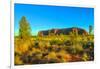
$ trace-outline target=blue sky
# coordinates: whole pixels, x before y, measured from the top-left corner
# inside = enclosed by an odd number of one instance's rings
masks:
[[[32,30],[32,34],[35,35],[39,32],[37,31],[50,29],[57,28],[64,28],[75,27],[79,27],[84,29],[88,31],[89,25],[95,26],[94,25],[94,8],[77,7],[61,6],[55,6],[41,5],[25,4],[15,4],[14,7],[14,27],[15,35],[18,35],[19,26],[19,22],[23,15],[24,16],[25,16],[27,20],[30,24]]]

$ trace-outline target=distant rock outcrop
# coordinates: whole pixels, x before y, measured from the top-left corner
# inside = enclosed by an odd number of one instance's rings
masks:
[[[81,28],[71,27],[73,28],[68,28],[60,29],[56,29],[46,30],[40,31],[39,30],[38,35],[45,36],[52,34],[59,35],[61,34],[68,35],[71,33],[69,32],[77,32],[79,36],[80,35],[84,35],[82,34],[87,35],[88,35],[88,32],[85,30]]]

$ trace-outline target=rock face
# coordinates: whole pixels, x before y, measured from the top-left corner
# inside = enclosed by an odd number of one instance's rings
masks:
[[[80,35],[84,35],[82,34],[87,35],[88,35],[88,32],[86,30],[79,28],[71,27],[73,28],[68,28],[60,29],[56,29],[46,30],[38,32],[38,35],[46,36],[51,34],[60,35],[61,34],[66,35],[70,35],[70,32],[77,32],[79,36]]]

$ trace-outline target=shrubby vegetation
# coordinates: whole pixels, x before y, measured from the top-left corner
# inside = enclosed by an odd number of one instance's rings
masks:
[[[85,61],[90,61],[94,60],[94,37],[91,33],[92,29],[91,25],[90,28],[88,29],[90,29],[89,33],[91,34],[87,35],[78,35],[76,30],[76,32],[70,32],[70,35],[62,35],[64,34],[58,35],[51,34],[48,36],[32,36],[31,33],[31,29],[29,23],[27,22],[25,17],[22,17],[22,18],[19,24],[20,28],[19,29],[19,36],[15,36],[15,41],[14,39],[15,44],[14,42],[15,48],[14,46],[15,50],[14,52],[15,54],[15,62],[14,60],[15,65],[33,64],[39,64],[56,63],[72,62]]]

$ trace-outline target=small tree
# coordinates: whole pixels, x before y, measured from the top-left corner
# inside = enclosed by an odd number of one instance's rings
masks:
[[[91,36],[91,34],[93,30],[93,28],[90,24],[89,29],[89,33]]]
[[[31,28],[28,22],[27,21],[25,16],[23,16],[20,21],[19,24],[19,37],[22,39],[26,40],[30,38],[31,36]]]

